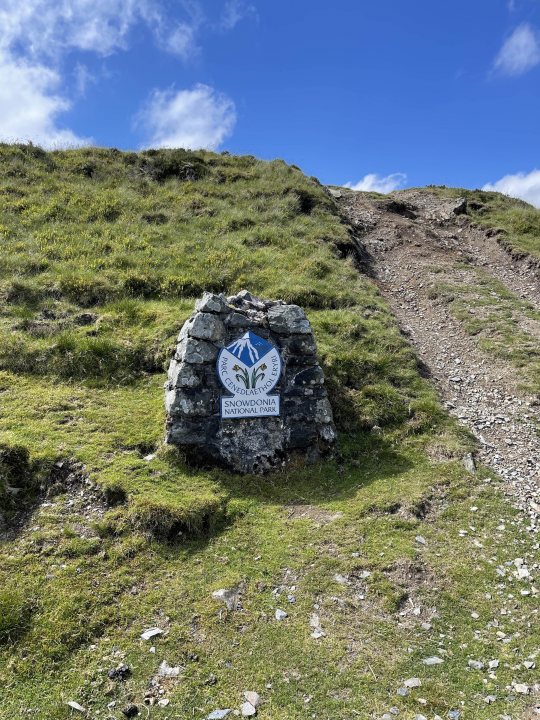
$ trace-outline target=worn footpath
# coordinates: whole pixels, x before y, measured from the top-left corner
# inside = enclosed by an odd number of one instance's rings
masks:
[[[496,233],[474,226],[467,215],[466,201],[462,199],[445,199],[425,191],[410,190],[394,193],[383,201],[370,199],[366,194],[334,191],[336,198],[355,231],[362,257],[394,312],[403,331],[410,339],[426,372],[436,385],[443,401],[451,413],[479,439],[478,459],[505,479],[505,489],[519,508],[530,517],[531,527],[535,527],[540,513],[540,457],[538,437],[540,418],[539,397],[524,385],[524,377],[510,361],[482,350],[480,341],[491,333],[487,301],[471,302],[465,312],[478,324],[473,335],[452,307],[453,295],[444,297],[434,289],[444,281],[446,287],[467,292],[469,298],[479,300],[478,289],[493,287],[486,296],[491,304],[512,300],[513,321],[533,348],[540,342],[540,324],[529,316],[540,309],[540,287],[536,276],[524,260],[515,260],[498,244]]]

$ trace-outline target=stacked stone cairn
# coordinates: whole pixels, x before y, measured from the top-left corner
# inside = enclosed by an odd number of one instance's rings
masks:
[[[281,300],[262,301],[245,290],[232,297],[207,293],[196,303],[196,311],[181,329],[168,372],[168,380],[165,386],[166,422],[166,442],[179,447],[191,461],[199,465],[216,464],[240,473],[262,473],[281,467],[294,456],[309,462],[331,455],[336,439],[331,406],[327,396],[323,371],[318,361],[313,332],[303,310],[298,305],[289,305]],[[222,419],[220,413],[220,400],[228,395],[218,376],[216,363],[220,350],[243,335],[248,330],[276,345],[281,357],[282,369],[279,381],[271,393],[280,395],[280,416],[258,417]]]

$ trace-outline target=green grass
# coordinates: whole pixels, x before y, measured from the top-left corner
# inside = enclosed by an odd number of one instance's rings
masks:
[[[540,394],[540,350],[536,338],[536,334],[540,325],[540,314],[530,302],[520,299],[487,273],[468,265],[461,265],[460,273],[469,275],[465,282],[435,282],[431,291],[432,295],[447,303],[451,312],[460,322],[467,333],[475,337],[478,345],[481,349],[513,364],[519,371],[521,384],[526,392]]]
[[[497,576],[496,566],[533,552],[532,541],[489,478],[468,475],[460,461],[473,443],[443,412],[374,284],[355,269],[349,232],[321,185],[280,161],[265,164],[250,157],[165,151],[138,154],[94,149],[47,153],[28,146],[0,146],[0,293],[0,510],[9,521],[18,510],[9,488],[21,488],[22,497],[42,501],[17,534],[0,545],[0,718],[63,719],[72,715],[65,702],[76,699],[92,718],[120,718],[123,705],[134,700],[143,710],[143,699],[162,659],[182,668],[179,682],[163,682],[169,707],[151,707],[152,718],[203,717],[217,707],[239,707],[244,690],[257,690],[265,701],[258,714],[270,718],[377,718],[395,704],[405,719],[462,708],[464,720],[487,720],[508,710],[517,719],[528,699],[508,700],[505,686],[515,678],[527,680],[518,662],[539,647],[534,598],[518,591],[527,584]],[[304,305],[313,325],[340,434],[339,453],[334,460],[312,466],[293,466],[268,477],[241,477],[216,469],[189,468],[178,451],[163,447],[163,380],[174,337],[204,288],[231,293],[244,287],[267,297],[279,297]],[[51,497],[42,497],[56,460],[82,461],[95,489],[76,486]],[[508,604],[507,592],[514,594],[512,612],[532,625],[519,635],[508,619],[499,619],[512,641],[503,646],[489,622]],[[242,585],[241,611],[229,613],[211,597],[212,590]],[[467,670],[468,657],[502,660],[496,681]],[[133,668],[126,683],[109,683],[106,671],[123,660]],[[394,694],[404,678],[422,676],[423,688],[402,699]],[[139,635],[154,624],[166,630],[152,654]],[[318,612],[326,637],[312,639],[309,617]],[[446,664],[427,669],[422,658],[443,653]],[[294,519],[294,506],[308,506],[314,519]],[[499,696],[496,706],[487,706],[482,697],[490,692]],[[278,606],[290,615],[281,624],[273,618]],[[349,575],[351,585],[337,583],[334,575]],[[506,532],[495,529],[506,517]],[[433,630],[420,628],[429,618]]]

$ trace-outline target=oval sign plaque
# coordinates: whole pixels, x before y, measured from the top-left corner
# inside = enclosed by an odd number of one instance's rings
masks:
[[[220,381],[231,396],[221,398],[221,417],[225,419],[253,417],[278,416],[280,412],[280,395],[269,395],[280,379],[282,364],[278,349],[271,342],[249,331],[220,351],[217,362],[217,371]]]

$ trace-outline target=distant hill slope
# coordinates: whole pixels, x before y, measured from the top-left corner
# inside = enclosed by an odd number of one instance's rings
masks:
[[[0,150],[0,719],[61,720],[74,715],[67,702],[78,702],[87,718],[123,718],[135,704],[144,718],[205,717],[218,708],[240,708],[246,690],[261,694],[260,718],[374,718],[396,707],[403,718],[424,714],[489,720],[496,697],[497,713],[523,714],[532,708],[530,694],[512,690],[512,683],[532,684],[522,661],[539,648],[533,566],[534,536],[484,468],[470,472],[474,439],[443,410],[422,366],[367,271],[355,231],[325,188],[284,162],[180,150],[128,153],[94,148],[48,153],[31,146],[1,145]],[[175,335],[203,290],[231,293],[244,287],[265,297],[280,297],[305,307],[315,332],[340,435],[339,455],[329,463],[289,467],[269,477],[239,477],[221,470],[190,468],[179,453],[163,446],[163,381]],[[495,679],[468,664],[500,660]],[[211,596],[218,589],[232,590],[229,608]],[[163,632],[147,643],[140,634],[153,626]],[[531,565],[531,581],[521,568]]]

